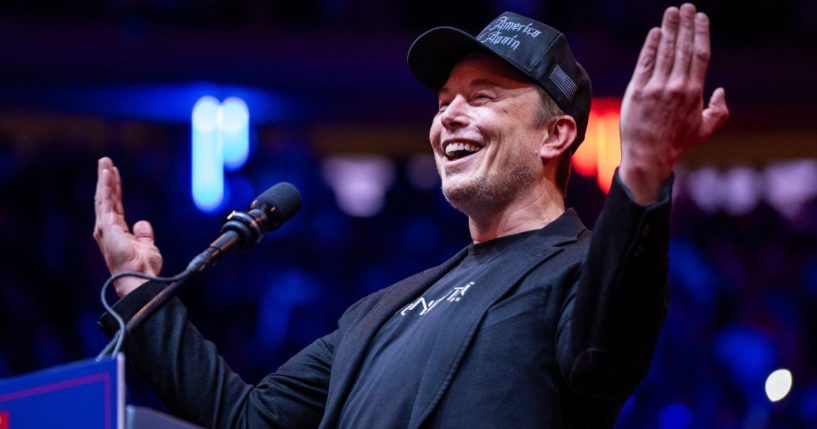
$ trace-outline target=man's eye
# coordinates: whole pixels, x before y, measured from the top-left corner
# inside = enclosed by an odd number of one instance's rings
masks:
[[[447,101],[443,101],[439,103],[438,108],[440,112],[444,110],[449,104],[451,103]]]
[[[493,99],[493,98],[490,94],[484,93],[478,93],[474,95],[473,99],[482,102],[489,101]]]

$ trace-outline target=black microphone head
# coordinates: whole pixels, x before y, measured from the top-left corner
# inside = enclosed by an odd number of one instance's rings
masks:
[[[232,248],[240,250],[248,250],[261,240],[265,233],[276,229],[291,218],[300,209],[301,203],[300,193],[291,183],[281,182],[269,188],[252,202],[249,211],[245,212],[234,211],[227,217],[227,221],[221,228],[222,236],[210,247],[216,247],[222,252],[227,248]],[[221,243],[223,236],[227,238]]]
[[[281,182],[269,188],[255,199],[250,208],[256,208],[265,207],[266,210],[274,209],[270,212],[277,220],[275,227],[289,220],[301,207],[301,195],[298,189],[288,182]]]

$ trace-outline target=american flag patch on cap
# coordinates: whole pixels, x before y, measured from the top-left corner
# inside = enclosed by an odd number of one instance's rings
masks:
[[[573,80],[567,75],[559,65],[556,65],[552,70],[549,76],[550,80],[556,85],[567,98],[568,100],[572,100],[577,90],[577,86]]]

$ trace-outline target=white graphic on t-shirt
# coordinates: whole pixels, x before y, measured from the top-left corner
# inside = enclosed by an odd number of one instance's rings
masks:
[[[455,302],[459,302],[465,295],[468,289],[476,283],[472,281],[463,286],[455,287],[440,298],[435,300],[426,301],[425,297],[420,297],[402,309],[399,314],[402,316],[406,316],[410,312],[414,311],[418,307],[422,308],[418,315],[422,316],[428,313],[442,301]]]
[[[447,300],[450,302],[455,302],[459,301],[464,296],[466,292],[475,282],[470,282],[464,286],[459,287],[455,287],[450,295]]]

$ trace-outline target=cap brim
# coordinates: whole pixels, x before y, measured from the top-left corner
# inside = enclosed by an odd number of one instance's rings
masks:
[[[407,60],[410,70],[419,82],[436,92],[445,84],[454,65],[466,55],[476,52],[492,52],[479,42],[471,35],[461,30],[451,27],[438,27],[427,31],[418,37],[409,49]]]

